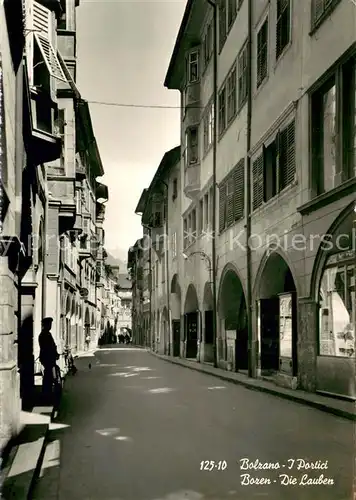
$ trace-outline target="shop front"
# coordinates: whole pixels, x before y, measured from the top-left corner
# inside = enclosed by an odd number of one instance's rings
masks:
[[[355,335],[356,313],[355,278],[355,263],[356,255],[355,250],[352,246],[350,237],[350,249],[328,255],[321,274],[319,289],[318,345],[317,368],[317,390],[326,393],[356,399],[355,356]]]

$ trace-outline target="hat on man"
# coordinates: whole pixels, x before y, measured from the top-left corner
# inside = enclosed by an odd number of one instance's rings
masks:
[[[51,317],[46,317],[42,319],[42,325],[48,324],[52,324],[53,322],[53,318]]]

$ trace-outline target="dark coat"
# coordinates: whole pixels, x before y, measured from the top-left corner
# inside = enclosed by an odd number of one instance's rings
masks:
[[[40,354],[40,361],[43,366],[55,366],[57,360],[58,360],[59,356],[57,351],[57,347],[55,343],[51,333],[47,331],[42,331],[39,336]]]

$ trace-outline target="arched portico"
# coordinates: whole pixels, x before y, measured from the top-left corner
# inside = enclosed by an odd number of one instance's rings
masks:
[[[181,314],[181,290],[179,282],[178,276],[179,275],[175,274],[172,279],[171,284],[171,300],[172,326],[172,334],[173,352],[173,356],[178,357],[180,354],[180,347],[181,337],[180,332],[181,320],[180,322]]]
[[[204,287],[203,304],[203,315],[202,322],[203,320],[202,331],[202,341],[200,349],[200,359],[206,362],[214,362],[214,342],[213,319],[213,298],[211,284],[210,282],[206,282]]]
[[[184,314],[185,320],[184,329],[184,333],[186,345],[185,354],[187,358],[192,358],[196,359],[198,352],[198,342],[199,320],[199,307],[198,298],[195,286],[192,284],[190,284],[187,290],[184,307]]]
[[[350,203],[334,222],[328,230],[328,243],[319,246],[315,261],[311,279],[311,296],[316,304],[315,312],[316,340],[316,389],[320,391],[346,397],[356,398],[355,347],[356,321],[356,272],[355,268],[356,254],[354,245],[355,241],[355,226],[353,230],[353,223],[356,218],[354,210],[354,203]],[[307,332],[303,332],[303,338],[307,336]]]
[[[290,376],[296,376],[298,367],[297,356],[298,325],[297,316],[297,289],[292,272],[286,261],[285,256],[278,252],[270,252],[262,261],[254,291],[258,306],[257,316],[259,356],[261,373],[265,375],[280,372]]]
[[[169,319],[168,315],[168,311],[166,307],[164,307],[161,316],[161,329],[162,333],[161,338],[163,341],[163,346],[161,346],[161,350],[163,347],[163,352],[166,356],[169,352],[169,332],[168,323]]]
[[[65,309],[65,343],[68,347],[70,345],[71,331],[71,311],[72,313],[71,304],[71,293],[68,291],[67,293]]]
[[[239,370],[243,371],[248,369],[248,329],[246,303],[245,296],[241,280],[238,275],[236,270],[229,264],[223,273],[220,288],[218,306],[219,316],[221,325],[220,332],[221,332],[218,344],[218,357],[231,365],[231,369],[238,371]]]

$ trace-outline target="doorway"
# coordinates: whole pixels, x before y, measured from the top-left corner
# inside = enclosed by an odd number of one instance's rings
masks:
[[[180,320],[173,320],[172,323],[173,343],[173,356],[175,357],[179,357],[180,353]]]
[[[197,352],[198,330],[198,312],[191,312],[186,314],[187,335],[186,352],[186,358],[197,358]]]

